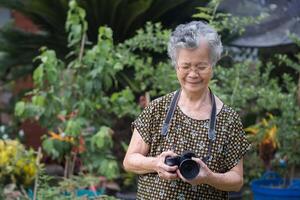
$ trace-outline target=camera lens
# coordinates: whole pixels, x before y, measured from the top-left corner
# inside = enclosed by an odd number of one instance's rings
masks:
[[[167,156],[165,159],[165,164],[170,165],[168,166],[173,166],[178,165],[178,161],[179,157],[177,156],[171,157],[173,156]]]
[[[183,161],[180,164],[179,169],[183,177],[190,180],[196,177],[198,174],[200,170],[199,166],[197,162],[191,159],[187,159]]]

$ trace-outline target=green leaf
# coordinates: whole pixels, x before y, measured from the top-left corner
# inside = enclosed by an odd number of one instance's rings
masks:
[[[48,154],[54,158],[58,158],[59,157],[59,153],[56,150],[54,146],[53,141],[51,138],[48,138],[46,139],[42,142],[43,150],[45,150]]]
[[[69,34],[68,35],[68,47],[72,47],[78,51],[79,47],[80,47],[82,38],[83,38],[86,33],[87,29],[87,23],[85,19],[86,15],[86,14],[85,10],[80,7],[75,0],[71,0],[69,3],[69,10],[67,16],[66,27],[65,25],[66,30]]]
[[[118,164],[115,160],[109,159],[104,159],[101,161],[100,170],[100,174],[104,175],[106,177],[110,180],[111,179],[117,178],[119,175],[119,171]]]
[[[91,138],[91,143],[94,148],[98,148],[100,150],[109,149],[111,148],[113,144],[111,136],[112,132],[112,131],[109,127],[103,126],[102,126],[98,132]]]
[[[77,119],[71,119],[67,121],[66,125],[65,134],[67,135],[76,137],[80,135],[82,132],[83,121],[81,119],[75,118]]]
[[[44,79],[44,70],[42,65],[41,65],[35,69],[33,74],[33,78],[34,82],[38,87],[42,87]],[[43,57],[42,59],[44,59]]]
[[[37,95],[32,97],[32,102],[34,105],[42,107],[45,106],[45,101],[46,101],[45,97],[40,95]]]
[[[15,115],[20,117],[21,116],[22,116],[25,110],[25,102],[21,101],[19,101],[15,106]]]
[[[114,69],[118,71],[123,69],[124,67],[121,63],[117,62],[116,64],[115,62]]]

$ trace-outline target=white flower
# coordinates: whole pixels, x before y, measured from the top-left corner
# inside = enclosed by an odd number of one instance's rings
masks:
[[[18,135],[21,137],[23,137],[25,133],[24,132],[22,129],[20,131],[19,129]]]

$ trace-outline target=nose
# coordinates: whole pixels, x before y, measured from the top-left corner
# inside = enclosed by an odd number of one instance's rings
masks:
[[[199,75],[199,73],[198,73],[196,68],[190,68],[192,69],[188,72],[188,76],[193,77],[198,77]]]

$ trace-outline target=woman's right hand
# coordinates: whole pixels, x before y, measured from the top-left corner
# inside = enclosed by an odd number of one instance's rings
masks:
[[[165,164],[165,160],[167,156],[178,156],[172,151],[163,151],[157,158],[156,168],[155,170],[158,174],[160,178],[167,180],[172,180],[177,179],[179,178],[176,172],[176,171],[178,168],[178,166],[169,166]]]

